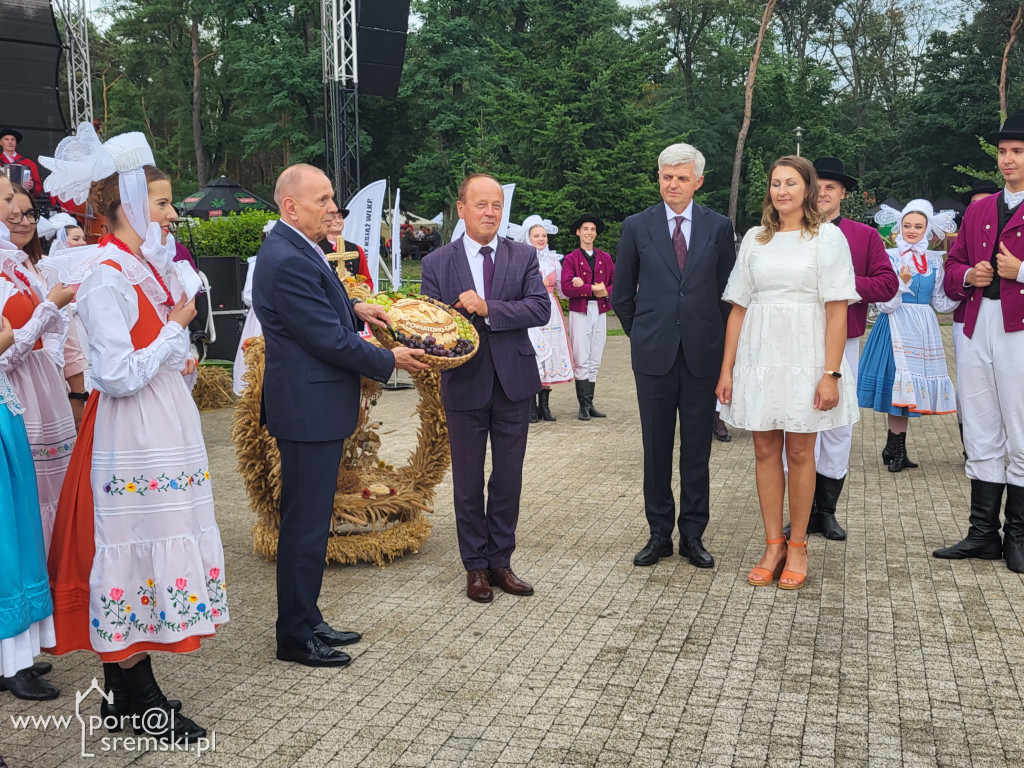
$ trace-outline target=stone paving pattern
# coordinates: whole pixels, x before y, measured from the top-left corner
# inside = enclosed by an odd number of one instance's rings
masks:
[[[516,598],[501,593],[486,607],[468,601],[455,538],[450,479],[440,486],[433,532],[421,550],[387,566],[330,567],[320,606],[333,626],[364,632],[351,667],[331,672],[274,660],[275,569],[252,553],[249,512],[230,443],[230,409],[204,415],[218,515],[225,545],[232,620],[194,656],[156,656],[155,668],[167,694],[184,700],[186,713],[217,733],[216,751],[206,755],[106,754],[91,760],[79,758],[79,732],[13,731],[10,714],[71,714],[76,692],[101,673],[98,660],[84,652],[55,660],[51,678],[64,692],[57,701],[31,704],[0,693],[0,752],[12,767],[205,765],[241,768],[296,766],[436,767],[547,766],[1023,766],[1024,585],[1001,561],[936,561],[929,553],[965,534],[969,493],[954,416],[926,417],[912,422],[908,444],[921,469],[890,475],[879,459],[886,426],[880,414],[862,411],[839,517],[850,533],[846,543],[811,537],[808,586],[797,593],[748,586],[745,576],[763,548],[750,435],[739,431],[730,444],[714,443],[711,465],[712,519],[703,541],[717,559],[714,570],[697,570],[677,555],[647,569],[631,565],[648,534],[642,508],[641,443],[627,338],[610,337],[595,400],[608,419],[578,422],[572,385],[556,388],[551,400],[558,422],[531,427],[515,570],[538,589],[534,597]],[[387,393],[374,411],[383,422],[383,457],[398,464],[414,445],[414,390]]]

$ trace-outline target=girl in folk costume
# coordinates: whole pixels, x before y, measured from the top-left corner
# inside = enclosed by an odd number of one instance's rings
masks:
[[[233,368],[233,390],[237,396],[241,396],[247,385],[244,379],[244,375],[248,368],[244,358],[244,344],[250,338],[262,336],[262,328],[252,306],[253,277],[257,260],[257,255],[247,258],[248,270],[242,293],[242,299],[248,310],[242,331]],[[271,219],[265,225],[262,231],[261,241],[265,239],[277,223],[277,219]]]
[[[83,229],[74,217],[63,211],[55,214],[48,218],[40,218],[37,225],[37,234],[42,241],[51,241],[46,251],[47,255],[56,255],[60,250],[87,245],[87,240]]]
[[[0,691],[8,690],[17,698],[28,700],[46,700],[56,698],[59,690],[41,676],[51,669],[47,663],[34,664],[34,657],[39,654],[42,645],[52,644],[54,636],[51,600],[46,568],[46,558],[32,456],[22,415],[23,410],[4,370],[0,367],[0,533],[0,636]],[[0,319],[0,356],[15,343],[15,334],[9,320]],[[4,311],[7,301],[19,292],[13,283],[0,277],[0,314]],[[4,214],[12,196],[8,182],[6,196],[0,192],[0,217]]]
[[[521,225],[509,224],[508,234],[517,241],[533,245],[538,250],[538,260],[544,284],[549,293],[551,304],[551,314],[549,322],[545,326],[527,329],[537,357],[537,362],[543,388],[531,408],[530,422],[534,423],[541,419],[548,421],[556,421],[550,410],[551,385],[573,381],[573,368],[561,305],[559,301],[561,277],[561,264],[562,256],[548,249],[548,235],[558,233],[558,227],[537,215],[530,215]]]
[[[4,310],[14,329],[15,342],[0,358],[0,369],[6,373],[21,404],[35,469],[44,542],[48,552],[59,495],[76,439],[75,420],[64,383],[65,349],[69,321],[62,309],[73,299],[73,291],[68,285],[57,285],[48,292],[28,252],[10,241],[7,226],[0,222],[0,272],[17,290],[7,301]],[[0,197],[11,201],[4,221],[19,230],[15,238],[30,251],[39,245],[34,234],[35,213],[30,199],[23,193],[18,195],[6,176],[0,176]],[[31,218],[31,236],[26,237],[23,231],[26,218]]]
[[[930,240],[955,231],[954,211],[934,212],[929,201],[918,199],[910,202],[901,212],[883,204],[875,219],[880,225],[898,223],[897,248],[887,250],[893,267],[900,279],[899,293],[891,300],[877,304],[881,312],[870,333],[860,360],[857,386],[859,405],[888,415],[888,438],[882,456],[891,473],[918,466],[907,457],[906,438],[909,419],[923,415],[954,413],[956,408],[954,387],[948,375],[939,325],[933,308],[942,313],[953,311],[960,302],[948,299],[943,290],[943,252],[926,249]]]
[[[142,133],[122,134],[101,145],[90,123],[82,123],[76,136],[62,140],[53,158],[40,158],[53,172],[46,180],[47,191],[80,204],[88,198],[111,232],[100,243],[46,259],[42,268],[56,280],[77,285],[77,307],[89,336],[93,388],[58,509],[56,532],[49,559],[57,639],[52,653],[92,649],[104,662],[105,690],[114,694],[112,703],[102,702],[101,713],[117,726],[127,717],[149,734],[168,742],[192,741],[205,735],[205,730],[177,712],[176,702],[168,702],[154,678],[148,651],[190,652],[228,618],[224,586],[224,556],[214,512],[208,462],[198,413],[184,376],[194,374],[195,360],[189,357],[188,323],[195,315],[193,300],[201,280],[188,262],[174,262],[175,244],[167,229],[176,218],[168,178],[154,164],[152,153]],[[162,723],[139,716],[153,708],[167,713]]]

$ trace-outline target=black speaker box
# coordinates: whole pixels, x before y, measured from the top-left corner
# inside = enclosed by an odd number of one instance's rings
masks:
[[[238,349],[245,320],[248,312],[239,310],[227,312],[215,312],[213,316],[216,333],[216,341],[209,345],[206,353],[207,359],[214,359],[234,361]]]
[[[211,310],[215,312],[226,310],[238,310],[245,309],[241,296],[248,267],[246,262],[234,256],[208,256],[196,258],[198,269],[204,273],[210,284]]]
[[[359,0],[357,7],[357,24],[361,26],[406,33],[408,29],[408,22],[410,10],[410,0]]]

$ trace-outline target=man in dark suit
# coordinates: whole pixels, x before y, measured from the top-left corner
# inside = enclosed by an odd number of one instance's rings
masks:
[[[427,367],[415,358],[424,353],[402,347],[386,352],[359,338],[358,331],[363,321],[382,326],[389,318],[380,306],[350,301],[340,281],[316,243],[325,236],[327,225],[337,211],[330,181],[322,171],[306,164],[287,167],[278,179],[274,195],[282,216],[259,250],[253,283],[253,307],[262,325],[266,349],[261,415],[281,454],[282,491],[277,563],[278,615],[276,627],[278,659],[314,666],[346,666],[351,658],[336,648],[359,641],[359,633],[336,631],[325,622],[317,606],[322,581],[337,478],[345,439],[355,430],[362,376],[385,382],[396,367],[411,371]]]
[[[630,341],[641,421],[644,456],[644,498],[651,539],[633,560],[636,565],[651,565],[674,552],[671,537],[675,522],[675,502],[670,488],[677,412],[680,424],[680,500],[679,509],[680,553],[696,566],[710,568],[715,563],[701,539],[709,518],[709,460],[715,412],[715,389],[723,355],[725,326],[730,306],[719,301],[735,261],[735,236],[729,219],[693,203],[693,195],[703,182],[704,156],[689,144],[673,144],[659,155],[659,186],[663,202],[625,219],[618,247],[612,305]]]
[[[459,309],[472,321],[481,338],[477,353],[468,363],[442,374],[441,393],[446,415],[451,449],[454,503],[460,552],[467,572],[467,597],[480,603],[493,600],[492,584],[513,595],[532,595],[533,587],[519,579],[509,567],[514,549],[531,402],[541,388],[534,350],[526,329],[543,325],[550,319],[550,301],[540,275],[535,248],[497,237],[504,203],[501,185],[490,175],[473,174],[459,188],[457,209],[466,226],[466,235],[430,253],[422,261],[422,293]],[[491,442],[492,470],[484,502],[484,465],[488,436]]]

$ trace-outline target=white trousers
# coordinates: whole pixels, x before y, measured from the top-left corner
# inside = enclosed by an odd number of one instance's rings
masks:
[[[853,425],[847,425],[818,433],[815,445],[815,460],[817,473],[833,479],[843,479],[847,475],[852,443]],[[854,383],[856,386],[860,349],[860,337],[847,339],[844,351],[844,356]]]
[[[966,472],[970,479],[1024,486],[1024,332],[1007,333],[1003,327],[1001,301],[983,298],[972,338],[963,338],[957,353],[958,379],[963,417],[964,440],[968,457]]]
[[[587,301],[587,313],[569,311],[569,327],[575,380],[595,382],[601,362],[607,334],[607,314],[599,312],[598,301]]]
[[[959,351],[964,339],[964,322],[953,322],[952,327],[952,342],[954,353],[954,357],[957,364],[957,372],[958,378],[955,390],[955,398],[958,422],[963,425],[963,418],[961,404],[961,399],[959,375]]]

